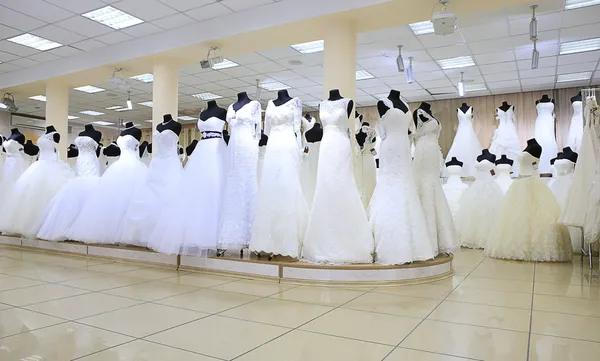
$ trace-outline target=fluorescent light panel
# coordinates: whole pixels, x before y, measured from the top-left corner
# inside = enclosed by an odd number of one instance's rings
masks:
[[[203,93],[193,94],[192,97],[203,100],[212,100],[222,98],[222,96],[213,93],[207,92]]]
[[[291,87],[287,85],[277,81],[273,81],[269,80],[262,83],[259,86],[264,89],[268,91],[275,91],[287,89],[290,89]]]
[[[445,70],[449,69],[462,68],[472,66],[476,65],[475,64],[471,56],[462,56],[460,57],[442,59],[437,61],[441,68]]]
[[[356,72],[356,79],[357,81],[361,80],[372,79],[375,77],[373,75],[365,70],[359,70],[357,71]]]
[[[218,70],[234,67],[238,66],[240,65],[236,63],[227,59],[223,59],[223,62],[218,63],[213,65],[211,69]]]
[[[117,30],[125,28],[142,23],[145,21],[124,12],[111,6],[107,6],[81,15],[85,17]]]
[[[112,125],[115,123],[104,121],[95,121],[91,123],[94,124],[99,125],[101,126],[105,126]]]
[[[122,108],[122,106],[120,106],[116,105],[118,106],[113,106],[105,108],[105,109],[110,110],[114,110]]]
[[[195,120],[198,119],[190,116],[178,116],[179,121],[180,120],[187,121],[191,120]]]
[[[89,85],[85,85],[87,86],[83,86],[79,87],[73,89],[75,90],[82,91],[82,92],[91,93],[91,94],[101,92],[106,90],[104,89]]]
[[[426,21],[420,22],[409,24],[409,25],[415,35],[421,35],[425,34],[434,33],[434,29],[433,24],[430,20]]]
[[[100,112],[91,110],[85,110],[87,111],[82,111],[79,113],[87,115],[94,116],[104,115],[105,113]]]
[[[303,54],[308,54],[313,53],[320,52],[324,50],[324,40],[316,40],[318,41],[314,41],[303,43],[291,45],[292,48],[299,52]]]
[[[588,80],[592,77],[592,72],[579,72],[581,73],[563,74],[558,75],[557,79],[557,83],[568,82],[579,81]]]
[[[80,117],[68,115],[68,120],[79,119]]]
[[[56,48],[62,46],[62,44],[43,38],[27,33],[8,39],[7,40],[17,44],[25,46],[39,50],[44,51]]]
[[[148,83],[153,82],[153,74],[149,73],[147,73],[139,75],[135,76],[129,78],[132,79],[140,81],[144,83]]]
[[[42,95],[35,95],[37,96],[33,96],[29,97],[29,99],[36,100],[44,102],[46,102],[46,96]]]
[[[117,112],[128,111],[132,110],[132,108],[124,107],[117,109],[114,110]]]
[[[477,91],[481,91],[488,90],[485,84],[465,84],[465,90],[469,92]]]
[[[591,51],[600,50],[600,38],[594,38],[590,39],[563,43],[560,44],[560,55],[563,55]]]
[[[600,4],[600,0],[566,0],[565,3],[565,10],[569,10],[586,7],[591,6],[598,5]]]
[[[142,105],[148,107],[153,107],[153,101],[146,101],[144,102],[139,103],[137,104]]]

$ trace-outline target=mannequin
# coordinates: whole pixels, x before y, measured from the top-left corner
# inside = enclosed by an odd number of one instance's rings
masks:
[[[24,145],[24,153],[31,157],[34,157],[38,155],[39,151],[39,147],[32,142],[31,140],[27,140],[25,144]]]
[[[220,119],[226,122],[226,118],[227,110],[223,108],[219,107],[215,100],[211,100],[207,103],[207,107],[205,110],[201,112],[199,117],[201,121],[205,121],[212,117],[215,117]]]
[[[80,131],[79,136],[86,136],[91,138],[97,142],[99,144],[102,136],[102,133],[94,128],[92,124],[86,124],[84,129],[85,130],[81,132]]]
[[[237,94],[237,99],[238,99],[232,106],[234,111],[239,111],[242,107],[251,102],[251,100],[248,96],[246,92],[241,92]]]
[[[503,101],[501,106],[498,108],[505,112],[507,112],[510,108],[512,105],[509,104],[505,101]]]
[[[541,157],[542,149],[542,148],[539,144],[535,139],[536,138],[532,138],[527,141],[527,146],[524,150],[524,152],[526,152],[530,154],[534,157],[538,159]]]
[[[558,159],[566,159],[574,163],[576,163],[578,158],[578,153],[574,152],[570,147],[565,147],[564,149],[563,147],[563,152],[559,153]]]
[[[432,113],[430,104],[425,102],[422,102],[419,107],[419,108],[414,111],[413,114],[413,118],[415,126],[418,124],[417,115],[418,110],[420,109],[428,114],[434,119],[436,119],[435,118]],[[430,119],[426,117],[421,114],[420,117],[421,121],[426,122]]]
[[[541,99],[540,99],[536,101],[536,105],[540,103],[548,103],[550,102],[555,103],[554,99],[548,98],[550,97],[546,94],[543,94]]]
[[[511,166],[513,165],[514,161],[508,158],[507,158],[506,154],[503,154],[501,157],[496,160],[495,164],[498,165],[503,164],[507,164]]]
[[[455,166],[463,167],[463,162],[459,161],[456,157],[452,157],[451,160],[445,163],[446,167]]]
[[[222,133],[223,137],[224,140],[227,145],[228,145],[228,144],[230,137],[228,130],[224,129]]]
[[[448,176],[446,183],[442,186],[456,226],[457,215],[458,215],[460,208],[460,200],[464,192],[469,186],[463,182],[461,178],[462,168],[464,163],[460,161],[455,157],[452,157],[449,161],[445,163],[446,169]]]
[[[491,162],[491,163],[495,163],[496,159],[496,157],[494,154],[490,153],[488,149],[483,149],[481,155],[480,154],[477,158],[477,162],[481,162],[485,160],[487,160]]]
[[[152,143],[149,143],[147,147],[147,148],[149,155],[152,155]]]
[[[67,150],[67,158],[74,158],[78,157],[78,153],[79,153],[77,148],[74,144],[70,144]]]
[[[278,96],[273,102],[275,106],[279,106],[284,104],[293,99],[288,93],[287,90],[283,89],[285,90],[279,90],[278,92]]]
[[[139,153],[140,159],[143,156],[144,152],[146,149],[149,143],[147,141],[143,141],[140,145],[138,151],[139,149]]]
[[[510,159],[504,154],[495,162],[496,167],[495,171],[496,175],[495,181],[500,187],[504,195],[508,190],[513,182],[513,180],[510,175],[512,171],[512,166],[514,161]]]
[[[192,154],[198,143],[198,140],[193,140],[190,145],[189,144],[186,148],[186,154],[188,157]]]
[[[259,147],[263,147],[267,145],[268,141],[268,136],[263,132],[265,131],[261,130],[261,137],[259,141]]]
[[[19,128],[14,128],[12,129],[11,130],[11,134],[8,138],[7,140],[13,140],[23,145],[25,144],[25,136],[17,129]]]
[[[179,135],[181,131],[182,127],[180,123],[178,121],[174,120],[171,114],[167,114],[163,115],[163,122],[157,125],[156,129],[160,132],[162,133],[163,131],[168,129],[172,131],[177,135]],[[139,138],[138,141],[140,140]]]
[[[117,142],[113,142],[103,150],[104,155],[108,157],[116,157],[120,156],[120,149],[116,143]]]
[[[133,122],[128,122],[125,124],[125,128],[120,134],[120,136],[123,136],[130,135],[139,141],[141,140],[142,135],[142,131],[134,126]],[[181,125],[179,125],[179,130],[181,129]]]
[[[360,130],[356,133],[355,137],[357,142],[361,149],[362,149],[367,139],[367,135],[368,134],[363,131],[362,127],[368,127],[371,125],[367,122],[362,122]],[[373,144],[376,140],[374,136],[372,140]]]
[[[329,96],[328,100],[330,101],[334,101],[339,100],[344,98],[340,93],[339,89],[333,89],[329,91]],[[348,101],[347,115],[349,119],[352,112],[353,107],[354,109],[354,104],[353,100]]]
[[[580,90],[575,96],[570,98],[572,104],[573,103],[577,101],[582,101],[582,97],[581,92]]]
[[[60,134],[58,134],[54,126],[52,125],[46,127],[46,133],[44,134],[48,134],[54,132],[56,133],[53,135],[53,139],[55,143],[59,143],[60,141]]]
[[[355,111],[355,118],[357,118],[360,122],[361,123],[362,123],[363,117],[363,115],[359,113],[357,112],[359,111]]]
[[[462,105],[458,108],[464,113],[465,113],[472,107],[470,106],[466,103],[462,103]]]
[[[400,91],[392,89],[387,97],[392,103],[394,108],[399,109],[405,113],[409,110],[406,104],[401,100],[400,95]],[[382,100],[377,102],[377,107],[380,118],[386,113],[389,109]]]

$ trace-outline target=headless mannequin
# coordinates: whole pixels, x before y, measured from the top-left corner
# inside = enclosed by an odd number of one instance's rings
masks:
[[[237,98],[238,100],[233,104],[233,108],[236,112],[242,108],[244,106],[251,102],[251,100],[248,96],[246,92],[242,92],[237,94]]]
[[[495,165],[506,164],[510,165],[511,166],[513,165],[514,161],[508,158],[507,158],[506,154],[503,154],[500,158],[496,160]]]
[[[576,101],[582,101],[582,98],[581,91],[579,91],[578,94],[573,97],[570,98],[571,102],[574,103]]]
[[[418,110],[420,109],[427,113],[428,114],[434,119],[431,109],[431,105],[429,103],[423,102],[422,102],[419,107],[418,109],[413,112],[413,118],[415,126],[416,127],[418,123],[417,114]],[[420,113],[419,118],[420,118],[422,122],[426,122],[430,119],[421,114]]]
[[[230,137],[228,130],[224,129],[222,133],[223,137],[224,140],[227,145],[228,145],[228,144]]]
[[[273,102],[275,106],[279,106],[284,104],[293,99],[290,97],[286,89],[283,90],[279,90],[278,92],[278,96]]]
[[[363,122],[360,129],[358,133],[356,133],[356,138],[357,142],[361,149],[363,148],[365,143],[367,139],[367,135],[368,134],[363,131],[362,127],[368,127],[371,125],[367,122]],[[376,141],[376,137],[372,137],[374,138],[370,141],[373,143],[377,142]]]
[[[201,121],[205,121],[213,117],[215,117],[224,121],[226,121],[226,116],[227,110],[222,108],[218,106],[215,100],[212,100],[207,103],[207,109],[201,112],[199,117]]]
[[[139,154],[140,158],[142,157],[144,152],[148,146],[149,143],[146,141],[144,141],[140,144],[139,149]]]
[[[54,132],[56,133],[53,135],[53,139],[55,143],[59,143],[60,141],[60,134],[57,133],[55,127],[51,125],[46,127],[46,133],[44,134],[48,134]]]
[[[39,147],[34,144],[33,144],[31,140],[27,140],[25,144],[24,145],[24,153],[32,157],[38,155],[39,151]]]
[[[11,134],[8,138],[8,140],[13,140],[23,145],[25,144],[25,136],[17,129],[19,128],[14,128],[12,129],[11,130]]]
[[[68,147],[67,152],[67,158],[74,158],[78,157],[78,151],[77,147],[73,144],[72,144]]]
[[[445,163],[446,167],[453,166],[457,166],[461,167],[463,166],[463,162],[459,161],[456,157],[452,157],[451,160]]]
[[[102,133],[99,131],[95,130],[95,128],[90,124],[86,124],[85,127],[84,131],[81,132],[77,135],[82,136],[86,136],[91,138],[99,144],[102,137]]]
[[[499,109],[505,112],[509,110],[510,109],[512,105],[509,104],[505,101],[503,101],[501,107],[500,105]]]
[[[391,101],[394,108],[399,109],[405,113],[409,111],[408,107],[400,97],[400,92],[392,89],[386,98]],[[377,107],[380,118],[389,110],[388,106],[381,100],[377,102]]]
[[[261,130],[261,137],[259,141],[259,147],[262,147],[267,145],[268,140],[268,136]]]
[[[307,142],[312,143],[319,142],[322,140],[323,134],[323,130],[320,123],[315,123],[313,127],[305,133],[305,135]]]
[[[120,134],[120,136],[124,136],[129,135],[135,138],[138,142],[140,141],[142,136],[142,132],[140,129],[136,128],[132,122],[128,122],[125,124],[125,128]],[[180,124],[179,127],[181,127]]]
[[[180,123],[174,120],[171,114],[166,114],[164,115],[163,116],[163,122],[157,125],[156,129],[161,133],[165,130],[169,129],[179,136],[179,135],[181,131],[182,127]],[[141,137],[138,140],[138,141],[142,138]],[[140,130],[140,136],[141,132]]]
[[[117,144],[114,142],[107,146],[109,147],[104,148],[103,152],[105,156],[110,157],[116,157],[120,156],[121,151]]]
[[[574,163],[576,163],[578,158],[578,153],[574,152],[570,147],[565,147],[564,149],[563,147],[563,152],[559,153],[557,159],[565,159],[569,160]]]
[[[471,107],[466,103],[462,103],[461,107],[458,108],[464,113],[462,114],[466,114],[466,113]]]
[[[495,181],[500,187],[505,195],[512,184],[513,180],[510,175],[512,171],[513,160],[509,159],[504,153],[495,163],[496,165],[495,171],[496,177]]]
[[[147,147],[147,149],[150,156],[152,153],[152,143],[149,143]]]
[[[560,153],[557,153],[557,157],[551,159],[550,162],[551,165],[554,165],[555,161],[564,154],[562,152],[558,152]]]
[[[483,149],[481,155],[478,156],[477,159],[478,162],[483,162],[481,161],[487,160],[494,164],[496,160],[496,156],[494,154],[490,153],[488,149]]]
[[[331,101],[336,101],[342,99],[343,99],[343,97],[340,93],[339,89],[333,89],[329,91],[329,96],[328,100]],[[352,109],[354,108],[354,104],[353,100],[349,100],[348,104],[347,113],[348,119],[352,113]]]
[[[193,140],[190,145],[189,144],[186,148],[186,153],[188,157],[192,154],[196,147],[198,143],[198,140]]]
[[[538,159],[541,157],[542,149],[542,148],[537,141],[533,138],[527,141],[527,146],[524,150],[524,152],[526,152],[530,154],[534,157]]]
[[[536,101],[536,105],[540,103],[547,103],[551,102],[554,103],[554,99],[548,98],[550,97],[546,94],[543,94],[541,99],[540,99]]]
[[[444,186],[451,187],[451,188],[466,187],[462,181],[460,174],[461,174],[461,170],[464,162],[459,161],[456,157],[452,157],[450,161],[446,162],[445,165],[448,170],[448,177],[446,182]]]

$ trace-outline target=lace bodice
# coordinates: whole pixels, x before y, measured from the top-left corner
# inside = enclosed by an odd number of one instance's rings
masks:
[[[574,163],[567,159],[557,159],[554,164],[555,167],[557,171],[557,175],[562,176],[562,175],[566,175],[572,173],[574,170]]]
[[[499,121],[499,128],[507,124],[511,124],[513,123],[514,111],[514,106],[511,105],[507,111],[503,111],[501,108],[497,108],[497,118]]]
[[[337,131],[347,134],[348,132],[348,115],[347,110],[350,99],[342,98],[342,99],[331,101],[325,100],[320,103],[319,109],[319,113],[321,121],[322,122],[324,131],[330,130]]]
[[[465,114],[460,108],[458,109],[457,110],[457,116],[459,123],[459,127],[466,126],[472,126],[472,111],[473,107],[470,107]]]
[[[301,102],[297,97],[287,102],[278,106],[275,105],[272,100],[269,101],[265,113],[265,133],[268,137],[273,130],[282,130],[289,129],[297,133],[300,131],[302,120],[302,106]]]
[[[545,116],[552,116],[555,107],[553,103],[551,102],[541,102],[536,105],[538,116],[544,115]]]
[[[491,175],[490,171],[495,169],[495,165],[491,162],[488,160],[484,160],[480,162],[479,162],[475,165],[476,171],[477,169],[476,178],[478,180],[487,180],[492,179],[492,175]]]
[[[166,129],[161,132],[156,131],[155,129],[153,137],[154,138],[153,143],[156,144],[155,151],[153,154],[154,157],[169,157],[178,156],[178,143],[179,139],[178,135],[169,129]]]
[[[313,117],[309,118],[311,119],[306,119],[304,116],[302,119],[302,130],[304,139],[306,142],[306,132],[307,132],[313,128],[316,122],[316,119]]]
[[[138,148],[139,142],[137,139],[130,135],[126,135],[117,137],[117,144],[121,151],[120,157],[132,157],[139,158]],[[163,148],[158,146],[156,153],[158,153],[158,148]],[[176,154],[175,150],[172,151]],[[155,156],[155,153],[152,154]]]
[[[255,100],[253,100],[236,111],[231,104],[228,108],[226,119],[233,131],[240,131],[247,130],[256,140],[260,139],[261,133],[261,106],[259,102]]]
[[[534,157],[530,153],[526,152],[522,152],[519,156],[520,170],[520,176],[526,177],[529,176],[537,175],[539,171],[537,171],[539,163],[539,159]]]
[[[437,120],[426,112],[420,109],[417,109],[417,118],[418,120],[417,125],[417,129],[415,133],[415,142],[425,138],[433,140],[437,145],[439,135],[441,130],[441,126]],[[420,114],[429,119],[428,121],[424,122],[420,119]]]
[[[574,117],[577,116],[581,117],[582,111],[583,111],[582,106],[582,101],[576,101],[572,103],[573,115]]]
[[[410,123],[412,119],[409,110],[405,113],[401,110],[393,107],[392,103],[388,98],[381,99],[388,108],[389,108],[387,112],[382,116],[379,128],[379,133],[382,139],[386,138],[388,134],[397,133],[404,134],[408,134],[408,130]]]
[[[200,120],[197,122],[197,126],[201,133],[204,132],[217,132],[221,133],[223,129],[225,123],[226,122],[221,119],[217,117],[211,117],[205,120]]]
[[[46,160],[57,160],[57,153],[56,149],[58,144],[54,140],[54,134],[58,134],[55,132],[50,132],[52,133],[45,134],[40,137],[37,142],[37,146],[40,148],[39,155],[39,161]]]
[[[76,163],[76,176],[100,176],[100,167],[96,152],[98,144],[94,139],[86,136],[79,136],[74,140],[74,144],[77,146],[78,152]]]
[[[9,139],[3,143],[3,146],[6,152],[7,157],[21,156],[22,158],[23,154],[23,145],[16,141],[11,139]]]

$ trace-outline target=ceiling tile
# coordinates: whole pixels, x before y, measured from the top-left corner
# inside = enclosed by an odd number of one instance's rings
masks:
[[[228,80],[223,80],[219,81],[219,85],[220,85],[227,88],[234,88],[245,87],[249,85],[247,82],[242,81],[238,79],[226,79]]]
[[[22,31],[13,28],[0,24],[0,40],[11,38],[18,35],[22,33]]]
[[[492,64],[506,62],[514,61],[515,57],[514,53],[510,51],[504,51],[502,52],[491,53],[485,54],[479,54],[474,56],[475,61],[479,65]]]
[[[377,43],[372,43],[368,44],[358,45],[356,50],[356,54],[357,58],[362,58],[379,56],[383,55],[384,52],[381,48]]]
[[[79,0],[75,1],[71,0],[45,0],[45,1],[56,5],[66,10],[79,14],[85,13],[94,10],[104,7],[106,4],[99,0]]]
[[[538,64],[538,68],[548,67],[552,67],[556,66],[557,57],[555,56],[551,56],[553,57],[543,57],[539,58]],[[517,61],[517,63],[519,70],[527,70],[531,69],[531,62],[530,58],[525,60],[521,60]]]
[[[373,76],[378,77],[384,77],[393,76],[399,74],[400,74],[398,70],[397,66],[393,65],[395,66],[381,67],[370,69],[369,70],[369,71]]]
[[[285,68],[278,64],[272,61],[266,61],[264,62],[256,63],[248,65],[247,67],[257,72],[262,73],[267,73],[271,72],[284,70]]]
[[[220,2],[186,11],[186,15],[198,21],[205,20],[232,13],[232,10],[225,6]]]
[[[273,3],[273,0],[223,0],[221,3],[228,7],[234,11],[239,11],[267,4]]]
[[[598,23],[562,29],[560,33],[560,42],[566,42],[587,39],[597,37],[600,32],[600,22]]]
[[[515,67],[514,71],[499,73],[484,75],[486,82],[494,82],[506,80],[512,80],[519,79],[519,75]]]
[[[99,48],[107,46],[107,44],[101,42],[93,39],[89,39],[73,44],[71,44],[71,46],[84,51],[88,51]]]
[[[556,68],[554,67],[547,67],[543,68],[533,69],[519,71],[519,74],[521,79],[532,78],[537,78],[541,77],[554,76],[556,72]]]
[[[113,32],[103,35],[96,37],[95,39],[104,43],[110,44],[112,45],[124,42],[133,39],[133,37],[120,31],[113,31]]]
[[[54,25],[48,25],[41,28],[32,31],[31,33],[40,37],[60,43],[64,45],[68,45],[85,39],[85,37],[81,35],[77,34]]]
[[[508,80],[504,81],[492,82],[487,82],[488,89],[492,90],[505,89],[509,88],[511,89],[516,88],[520,88],[520,81],[518,80]]]
[[[515,72],[517,71],[517,67],[516,62],[512,61],[513,62],[507,62],[494,64],[484,65],[479,66],[481,73],[485,75],[509,72]]]
[[[600,58],[600,51],[594,51],[590,52],[580,53],[565,55],[560,55],[558,58],[558,66],[562,65],[573,64],[588,62],[597,62]]]
[[[0,62],[8,62],[19,58],[19,56],[9,53],[2,51],[0,51],[0,58]],[[0,50],[1,50],[1,44],[0,46]]]
[[[563,88],[582,87],[587,87],[590,85],[590,81],[588,80],[583,81],[567,82],[556,83],[555,88]]]
[[[438,79],[440,80],[436,80],[422,81],[418,80],[419,84],[424,88],[426,89],[433,88],[447,87],[451,87],[454,85],[447,79]]]
[[[0,63],[0,72],[10,72],[20,69],[22,68],[18,66],[13,64],[7,63]]]
[[[75,55],[81,53],[82,51],[78,49],[74,48],[70,46],[63,46],[58,48],[50,50],[48,52],[54,55],[60,56],[63,57],[67,57]]]
[[[312,80],[305,78],[297,78],[299,79],[294,79],[286,80],[286,84],[294,88],[307,87],[312,86],[316,86],[317,84],[318,83],[312,81]]]
[[[367,58],[357,60],[358,65],[365,69],[371,69],[375,68],[384,67],[396,66],[396,58],[392,58],[384,56],[377,57]]]
[[[267,59],[263,56],[257,53],[251,53],[249,54],[241,55],[230,57],[228,57],[228,59],[237,63],[241,65],[245,65],[262,62],[263,62],[269,59]]]
[[[468,45],[471,50],[473,54],[490,53],[509,50],[513,48],[512,38],[506,37],[504,38],[499,38],[492,41],[486,40],[485,41],[469,42]]]
[[[206,83],[210,81],[191,75],[186,75],[188,76],[183,76],[179,77],[179,82],[180,84],[191,85],[196,85]]]
[[[46,22],[37,19],[23,14],[0,5],[0,24],[20,30],[26,32],[39,27],[46,25]]]
[[[24,68],[34,66],[40,63],[36,61],[31,59],[25,58],[19,58],[21,59],[17,59],[10,62],[10,64],[18,66]]]
[[[550,90],[554,88],[555,84],[556,83],[550,82],[546,83],[528,84],[523,84],[521,89],[525,92],[531,91]]]
[[[57,56],[46,52],[41,52],[30,56],[29,57],[29,58],[38,62],[49,62],[59,59],[61,58]]]
[[[163,29],[153,24],[149,23],[143,23],[134,26],[123,29],[121,31],[131,36],[138,38],[146,36],[157,33],[163,31]]]
[[[152,23],[164,29],[172,29],[181,27],[195,22],[195,20],[181,13],[176,14],[172,15],[162,18],[158,19],[152,21]]]
[[[145,0],[141,1],[137,0],[124,0],[112,5],[114,7],[136,17],[146,21],[150,21],[177,13],[177,10],[174,9],[157,0]]]
[[[524,89],[527,85],[528,86],[543,84],[554,84],[555,78],[554,76],[547,76],[543,77],[533,77],[526,79],[521,79],[521,84]]]
[[[440,68],[437,62],[432,62],[434,61],[428,62],[420,62],[416,61],[418,62],[413,62],[413,69],[415,73],[427,72],[440,70]]]
[[[408,38],[414,37],[412,30],[406,25],[400,26],[373,31],[365,32],[357,34],[357,44],[364,44],[372,42],[377,42],[383,40],[398,38]]]
[[[561,13],[559,12],[540,15],[535,14],[537,19],[538,25],[538,29],[551,30],[559,29],[561,26]],[[509,25],[511,34],[514,35],[529,34],[530,18],[519,18],[510,20]]]
[[[20,56],[29,56],[39,52],[39,51],[32,48],[27,47],[11,42],[5,40],[0,42],[0,51]]]
[[[243,66],[237,66],[239,67],[235,67],[219,70],[219,72],[220,72],[231,77],[246,77],[251,76],[257,74],[257,72],[247,67]]]
[[[478,41],[482,40],[499,38],[508,37],[509,35],[508,27],[507,22],[503,19],[495,21],[490,21],[483,25],[477,26],[460,28],[460,32],[463,36],[466,41]]]
[[[582,72],[591,71],[595,70],[598,63],[597,61],[593,61],[595,62],[590,62],[574,64],[559,65],[557,69],[557,73],[560,74],[564,74]]]
[[[600,16],[600,6],[591,6],[578,9],[569,10],[562,12],[562,27],[570,27],[577,26],[599,22]]]
[[[210,4],[215,2],[217,0],[159,0],[162,2],[171,7],[183,12],[191,9]]]
[[[553,57],[557,55],[559,50],[559,45],[556,43],[549,43],[551,44],[544,43],[538,44],[537,49],[540,53],[540,57]],[[515,59],[520,60],[531,59],[532,55],[533,45],[529,45],[527,46],[523,46],[515,49],[514,54],[515,52]]]
[[[2,4],[11,9],[46,22],[51,23],[68,18],[77,14],[53,5],[48,2],[40,0],[20,0],[18,1],[2,1]]]
[[[452,97],[457,97],[458,95],[458,91],[456,87],[454,86],[449,86],[445,87],[427,88],[427,90],[435,96],[437,95],[446,94],[450,94],[454,96]]]
[[[549,31],[538,31],[538,46],[542,44],[553,44],[558,43],[559,30],[551,30]],[[511,37],[514,47],[528,46],[531,45],[532,47],[532,42],[530,39],[529,34],[524,35],[519,35]]]
[[[101,24],[86,18],[82,16],[77,16],[55,23],[55,25],[73,32],[89,37],[93,37],[108,33],[114,30],[109,27]]]
[[[464,43],[463,37],[461,36],[459,32],[455,32],[455,33],[443,36],[439,36],[434,34],[419,35],[418,38],[425,47],[428,48],[438,47],[445,46],[460,44]]]
[[[317,52],[319,53],[296,55],[298,56],[289,57],[275,60],[275,62],[283,66],[284,67],[292,70],[317,65],[322,65],[324,61],[324,56],[323,52]],[[302,64],[295,65],[298,60]]]
[[[269,59],[274,60],[291,57],[298,56],[300,53],[294,49],[288,46],[287,47],[283,47],[272,49],[271,49],[260,51],[258,53],[263,56]]]
[[[269,73],[269,77],[278,81],[284,82],[288,80],[298,79],[303,77],[303,76],[295,72],[290,70],[285,71]]]
[[[195,76],[206,81],[207,82],[217,82],[223,80],[232,78],[230,76],[219,71],[215,71],[214,70],[206,72],[205,72],[198,74]]]
[[[444,59],[463,56],[467,56],[471,55],[469,48],[464,43],[459,45],[455,45],[451,46],[428,49],[428,51],[432,58],[436,60]]]

